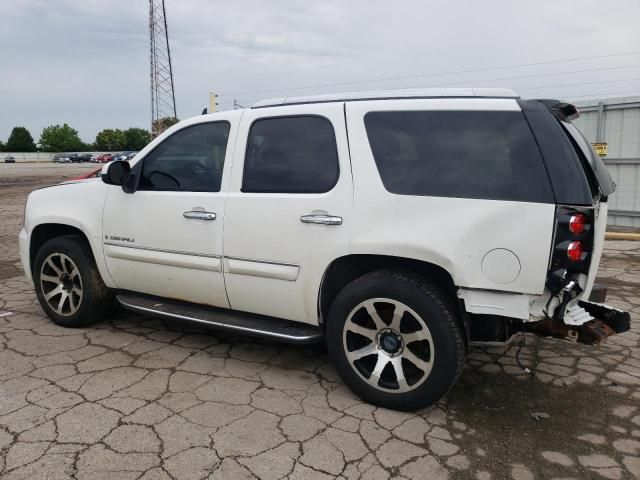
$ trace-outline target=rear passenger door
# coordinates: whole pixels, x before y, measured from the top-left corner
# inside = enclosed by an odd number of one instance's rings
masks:
[[[224,243],[225,282],[231,308],[314,324],[318,321],[317,297],[323,273],[332,260],[348,253],[352,205],[352,184],[343,103],[289,106],[245,110],[238,133],[230,189],[225,208]]]

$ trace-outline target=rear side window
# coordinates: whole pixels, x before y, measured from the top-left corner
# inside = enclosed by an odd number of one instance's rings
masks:
[[[242,192],[279,193],[324,193],[330,191],[337,182],[339,174],[338,153],[333,125],[325,118],[313,116],[298,116],[296,117],[276,117],[257,120],[251,127],[248,140],[243,177]]]
[[[546,172],[536,143],[521,112],[489,111],[392,111],[388,112],[371,112],[365,115],[365,125],[373,155],[385,188],[393,194],[505,200],[532,202],[553,203],[553,197]]]

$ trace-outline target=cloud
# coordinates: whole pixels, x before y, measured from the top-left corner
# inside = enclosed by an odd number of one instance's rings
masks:
[[[441,0],[406,0],[393,3],[379,0],[325,0],[321,2],[244,0],[217,3],[209,0],[166,0],[178,112],[182,118],[197,114],[208,104],[208,91],[218,91],[222,108],[231,107],[234,97],[245,104],[270,96],[318,93],[339,90],[459,85],[511,87],[528,96],[558,96],[582,98],[595,93],[640,92],[640,54],[470,72],[479,69],[640,50],[640,31],[637,27],[640,5],[636,0],[621,0],[604,4],[597,0],[540,0],[536,2]],[[14,124],[26,124],[36,138],[45,125],[67,122],[77,128],[84,139],[91,142],[101,128],[148,127],[150,117],[147,2],[126,0],[13,0],[0,3],[0,16],[4,19],[0,37],[3,79],[0,83],[0,139],[6,138]],[[433,75],[464,70],[465,74]]]

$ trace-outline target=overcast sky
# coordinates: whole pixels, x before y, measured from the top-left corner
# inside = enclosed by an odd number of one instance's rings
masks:
[[[501,0],[408,0],[404,1],[350,0],[297,1],[236,0],[232,2],[209,0],[165,0],[173,60],[178,116],[183,119],[198,114],[208,103],[208,91],[220,93],[220,108],[230,108],[234,97],[243,105],[268,97],[385,88],[440,86],[496,86],[513,88],[524,97],[557,97],[582,99],[640,94],[640,0],[547,0],[525,1]],[[0,139],[5,142],[13,125],[27,126],[37,141],[43,126],[66,122],[78,129],[83,140],[91,143],[100,129],[150,126],[148,2],[143,0],[0,0],[0,69]]]

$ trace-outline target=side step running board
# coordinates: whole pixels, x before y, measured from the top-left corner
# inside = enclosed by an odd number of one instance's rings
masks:
[[[221,330],[253,336],[273,339],[288,343],[299,344],[308,344],[322,340],[321,328],[295,322],[247,313],[181,303],[141,296],[120,294],[116,296],[119,303],[126,309],[139,313],[202,324]]]

